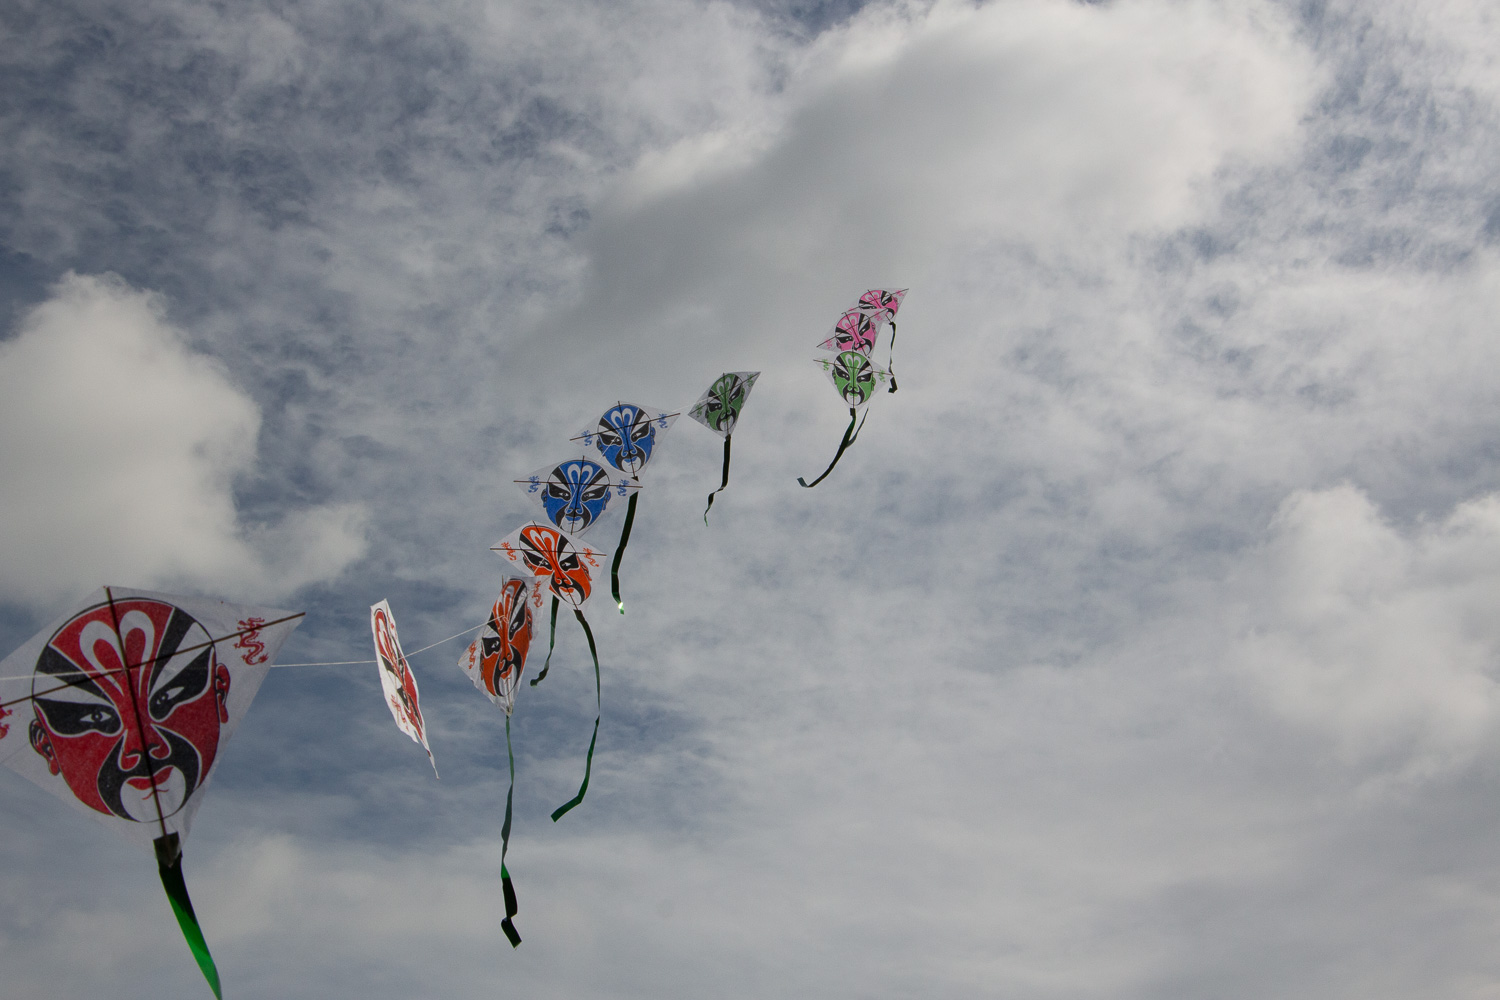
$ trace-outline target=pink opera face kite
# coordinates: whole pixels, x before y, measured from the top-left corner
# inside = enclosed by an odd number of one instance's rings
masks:
[[[879,289],[870,289],[861,295],[856,308],[868,313],[877,325],[894,320],[908,289],[891,290]]]
[[[12,725],[0,725],[0,761],[121,831],[153,840],[170,832],[185,836],[203,789],[219,759],[223,746],[249,706],[277,650],[295,625],[284,612],[232,606],[215,601],[112,588],[54,623],[0,664],[0,701],[29,706],[31,719],[11,708]]]
[[[592,593],[592,572],[600,567],[600,562],[605,553],[586,544],[549,525],[530,522],[491,548],[519,570],[530,575],[545,578],[551,593],[563,602],[576,609],[581,607]]]
[[[869,357],[874,350],[880,331],[886,323],[893,321],[908,290],[870,289],[863,293],[855,303],[843,313],[835,325],[833,334],[818,345],[819,349],[835,353],[854,351]]]
[[[852,308],[843,314],[835,325],[833,335],[818,345],[820,349],[834,352],[855,351],[867,356],[872,352],[875,346],[880,326],[869,314],[857,308]]]
[[[417,683],[402,649],[388,601],[382,601],[371,607],[371,623],[383,692],[388,706],[399,729],[420,745],[427,754],[436,774],[436,765],[425,735],[425,727],[420,707]]]

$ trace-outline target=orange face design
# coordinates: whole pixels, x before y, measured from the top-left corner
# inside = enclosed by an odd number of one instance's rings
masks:
[[[489,694],[501,697],[519,681],[529,650],[533,625],[532,609],[527,599],[528,585],[524,580],[507,580],[493,608],[487,631],[481,634],[480,677]]]
[[[218,660],[205,628],[180,608],[157,600],[132,598],[90,608],[62,626],[43,649],[33,675],[34,718],[29,727],[31,745],[81,802],[102,813],[144,823],[175,815],[203,783],[216,758],[221,726],[228,721],[229,670]]]
[[[580,607],[591,592],[591,577],[586,562],[593,563],[587,553],[582,554],[567,536],[553,528],[532,524],[520,529],[520,556],[523,563],[531,573],[548,578],[552,592],[571,607]]]

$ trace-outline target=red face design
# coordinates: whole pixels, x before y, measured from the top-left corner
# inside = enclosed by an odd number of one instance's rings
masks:
[[[528,570],[535,575],[548,577],[552,592],[569,605],[579,607],[588,597],[591,590],[591,578],[585,562],[568,537],[555,529],[533,524],[522,528],[520,532],[520,555]]]
[[[519,677],[529,651],[533,624],[532,611],[527,599],[528,586],[523,580],[507,580],[499,597],[493,607],[489,627],[496,634],[482,636],[481,677],[487,690],[498,697],[502,694],[504,685],[513,685]]]
[[[194,618],[172,605],[149,599],[127,599],[86,610],[61,627],[41,652],[33,678],[35,717],[30,726],[31,745],[65,781],[79,800],[99,812],[142,822],[153,822],[177,814],[205,779],[215,760],[222,724],[228,721],[229,671],[217,659],[208,634]]]
[[[408,722],[420,736],[423,732],[423,725],[414,678],[394,635],[389,618],[383,610],[375,610],[374,626],[375,643],[381,667],[391,675],[403,714]]]

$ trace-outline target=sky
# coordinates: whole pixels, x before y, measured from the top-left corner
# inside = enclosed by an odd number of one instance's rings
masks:
[[[554,825],[548,814],[575,792],[594,709],[587,643],[565,617],[546,684],[522,688],[515,711],[517,951],[501,935],[500,830],[506,788],[503,717],[456,668],[461,639],[412,656],[440,778],[389,718],[373,665],[274,669],[225,751],[185,848],[185,875],[230,998],[703,997],[1321,1000],[1500,996],[1500,411],[1500,15],[1478,0],[907,0],[239,2],[16,0],[0,8],[0,646],[7,653],[105,582],[308,612],[280,656],[287,664],[370,658],[369,605],[388,598],[411,650],[482,623],[505,572],[489,547],[532,513],[513,481],[573,450],[569,439],[617,400],[684,410],[721,371],[762,371],[734,437],[733,479],[704,526],[701,505],[720,477],[720,439],[682,418],[649,468],[622,577],[627,614],[590,604],[602,669],[603,722],[587,801]],[[208,996],[144,851],[7,770],[0,775],[0,997]],[[815,490],[848,416],[812,359],[840,312],[869,287],[908,287],[895,357],[900,391],[875,398],[859,442]],[[588,538],[612,551],[617,519]]]

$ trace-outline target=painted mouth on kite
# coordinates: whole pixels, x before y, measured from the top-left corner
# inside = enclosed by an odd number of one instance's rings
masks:
[[[126,779],[127,784],[140,791],[150,791],[153,786],[160,788],[166,783],[174,768],[169,766],[157,771],[151,777],[139,776]]]

